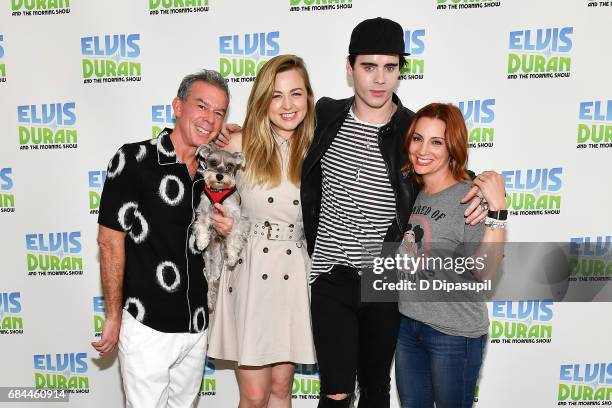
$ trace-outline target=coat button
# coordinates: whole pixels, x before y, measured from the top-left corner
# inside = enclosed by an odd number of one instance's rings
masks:
[[[289,279],[289,275],[285,274],[283,277],[284,280],[288,280]]]
[[[264,247],[263,250],[264,253],[268,253],[268,248],[266,247]]]
[[[292,251],[289,249],[286,250],[287,255],[291,255]]]
[[[268,276],[267,274],[263,274],[262,277],[263,280],[265,280],[269,277]]]
[[[229,293],[232,293],[233,289],[232,287],[229,287]]]
[[[268,201],[269,203],[273,203],[274,199],[273,197],[268,197]]]
[[[298,200],[294,200],[293,203],[294,205],[298,205],[299,203],[299,201]]]
[[[265,221],[264,224],[265,227],[269,227],[270,225],[269,221]]]
[[[238,261],[238,264],[242,264],[243,262],[243,261],[241,257]]]

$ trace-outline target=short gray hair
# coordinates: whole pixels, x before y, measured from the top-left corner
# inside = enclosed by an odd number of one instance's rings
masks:
[[[226,81],[220,73],[214,70],[204,69],[196,73],[185,76],[180,83],[177,93],[177,97],[184,101],[188,98],[192,85],[198,81],[202,81],[219,88],[225,92],[229,103],[230,95]]]

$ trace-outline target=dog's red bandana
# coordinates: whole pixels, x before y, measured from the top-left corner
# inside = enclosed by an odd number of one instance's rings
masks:
[[[234,187],[221,190],[215,190],[211,189],[208,185],[204,185],[204,192],[211,202],[215,204],[221,204],[230,196],[237,190],[235,186]]]

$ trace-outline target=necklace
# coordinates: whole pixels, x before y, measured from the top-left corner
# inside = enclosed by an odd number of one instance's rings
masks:
[[[387,124],[390,120],[395,111],[397,105],[393,104],[392,103],[391,109],[388,116],[386,120],[383,124],[379,126],[379,128]],[[356,167],[355,174],[355,181],[360,181],[360,172],[363,165],[363,163],[359,163]],[[366,140],[366,150],[369,156],[370,148],[370,140]],[[358,119],[357,116],[354,111],[354,102],[351,108],[352,113],[355,118]],[[353,138],[353,143],[356,149],[358,149],[357,143]]]

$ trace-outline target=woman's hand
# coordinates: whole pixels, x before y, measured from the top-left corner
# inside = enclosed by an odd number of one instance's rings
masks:
[[[229,215],[221,204],[214,204],[217,211],[214,215],[213,213],[211,217],[212,224],[219,235],[226,237],[231,233],[233,227],[234,221],[233,216]]]

